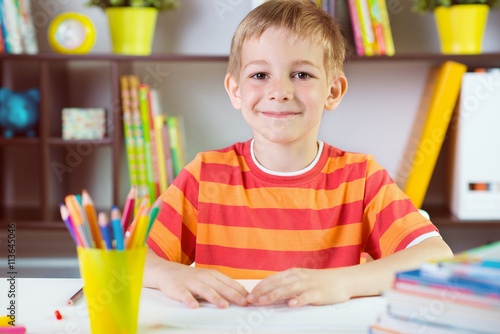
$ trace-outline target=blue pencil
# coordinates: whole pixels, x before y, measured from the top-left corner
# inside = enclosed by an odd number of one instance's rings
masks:
[[[123,230],[121,225],[121,221],[119,209],[116,205],[112,208],[111,215],[111,225],[112,227],[113,235],[115,242],[115,249],[118,250],[123,250],[124,248],[124,235]]]
[[[100,212],[102,213],[99,213],[98,222],[102,235],[103,240],[106,246],[106,249],[113,249],[111,234],[110,226],[108,216],[104,213]]]

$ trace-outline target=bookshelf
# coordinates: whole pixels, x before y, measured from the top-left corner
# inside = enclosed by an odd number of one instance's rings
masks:
[[[37,138],[25,138],[19,137],[11,139],[0,138],[0,182],[2,186],[0,194],[0,225],[4,226],[10,222],[16,222],[18,226],[41,227],[57,227],[64,228],[58,213],[58,203],[54,202],[68,193],[78,192],[85,187],[83,180],[80,184],[74,174],[59,181],[52,170],[54,162],[63,162],[67,152],[90,147],[91,153],[83,154],[85,159],[95,159],[94,154],[108,155],[110,160],[109,169],[99,171],[110,176],[110,203],[120,203],[120,194],[127,185],[121,185],[121,170],[123,155],[123,130],[121,120],[119,76],[130,72],[135,62],[145,62],[226,63],[229,57],[222,55],[155,54],[148,56],[127,56],[108,54],[68,55],[44,53],[35,55],[22,55],[0,54],[0,86],[18,90],[39,87],[41,92],[40,119]],[[107,111],[107,130],[106,138],[94,141],[66,140],[61,139],[61,111],[63,107],[94,107],[68,97],[68,88],[71,83],[67,76],[72,69],[68,65],[73,63],[96,64],[102,69],[100,79],[104,79],[100,86],[104,91],[105,98],[99,101]],[[348,56],[346,62],[355,66],[362,63],[370,64],[424,61],[430,64],[441,63],[446,60],[454,60],[472,67],[500,67],[500,53],[486,53],[488,54],[451,56],[438,54],[398,54],[394,56],[359,57],[354,55]],[[445,207],[426,201],[423,208],[428,210],[438,228],[500,228],[500,221],[460,221],[451,216]],[[429,192],[433,192],[433,197],[443,198],[445,191],[441,185],[433,188],[433,183],[439,183],[440,174],[446,168],[446,160],[442,151]],[[8,183],[11,188],[20,187],[20,193],[31,193],[29,207],[23,207],[22,202],[8,199],[3,185]],[[29,156],[30,166],[23,166],[23,171],[17,172],[19,156]],[[78,171],[87,177],[91,177],[92,173],[88,171]],[[71,170],[79,166],[69,166]]]

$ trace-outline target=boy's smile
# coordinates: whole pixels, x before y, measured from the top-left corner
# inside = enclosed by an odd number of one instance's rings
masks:
[[[256,143],[299,144],[303,145],[307,142],[311,146],[315,147],[322,114],[324,109],[332,110],[337,105],[346,89],[338,89],[335,85],[337,79],[329,80],[324,65],[324,50],[322,46],[306,39],[298,38],[284,29],[278,28],[268,28],[261,37],[247,40],[243,43],[241,53],[241,68],[238,79],[233,76],[226,84],[234,107],[241,111],[247,123],[252,127]]]

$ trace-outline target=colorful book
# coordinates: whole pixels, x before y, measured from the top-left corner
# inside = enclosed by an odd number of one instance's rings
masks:
[[[371,22],[370,14],[367,0],[356,0],[356,5],[360,23],[361,29],[364,52],[366,56],[370,56],[374,55],[376,50],[375,45],[375,38]]]
[[[356,0],[348,0],[349,10],[354,41],[355,46],[357,55],[362,56],[365,54],[363,43],[362,31],[361,28],[360,17],[356,3]]]
[[[437,68],[432,68],[428,76],[424,93],[408,144],[399,167],[396,183],[409,197],[417,208],[421,208],[449,123],[458,97],[462,77],[466,70],[466,66],[452,61],[448,61]]]
[[[6,19],[4,9],[4,0],[0,0],[0,27],[1,43],[0,48],[4,51],[1,53],[10,53],[10,52],[7,41],[7,33],[5,23]]]
[[[179,174],[182,168],[181,149],[179,137],[178,124],[178,117],[168,117],[167,120],[168,133],[169,137],[172,162],[174,174],[174,178]]]
[[[145,84],[139,84],[139,101],[141,117],[142,129],[144,140],[145,153],[146,169],[148,192],[150,200],[153,201],[156,199],[156,191],[154,179],[154,172],[152,154],[151,136],[150,117],[148,97],[148,93],[149,87]]]
[[[175,176],[174,175],[174,171],[172,157],[172,153],[171,148],[169,131],[168,130],[167,119],[164,119],[164,122],[162,126],[162,137],[164,149],[165,161],[167,173],[167,177],[168,185],[170,185],[173,181]]]
[[[139,101],[139,80],[137,76],[131,75],[129,78],[131,98],[131,106],[136,152],[136,158],[138,181],[138,195],[139,199],[144,198],[149,193],[147,181],[146,154],[145,142],[144,138]]]
[[[22,40],[18,17],[19,16],[18,5],[17,0],[3,0],[3,6],[4,22],[7,34],[6,33],[9,53],[15,54],[19,54],[23,53],[23,49]]]
[[[36,33],[31,12],[31,0],[18,0],[19,6],[20,30],[24,51],[29,54],[38,54],[38,46],[36,37]]]
[[[390,24],[389,16],[386,3],[386,0],[378,0],[379,5],[382,19],[383,34],[384,36],[386,50],[386,54],[387,56],[391,56],[395,54],[395,48],[391,29]]]
[[[164,144],[162,136],[162,129],[165,122],[165,115],[155,115],[153,122],[154,122],[156,147],[157,155],[158,159],[159,185],[160,185],[159,194],[161,194],[167,189],[168,185],[168,177],[166,165],[166,161]]]
[[[159,173],[158,160],[158,154],[156,146],[157,145],[156,140],[156,134],[154,122],[154,117],[158,112],[157,108],[158,104],[153,105],[153,99],[157,99],[156,91],[148,88],[147,95],[148,104],[149,110],[149,120],[150,132],[151,150],[153,170],[153,180],[155,188],[155,193],[158,197],[161,194],[160,189]],[[150,199],[153,201],[156,199],[156,195],[155,198]]]
[[[124,75],[120,77],[123,118],[124,131],[126,151],[129,171],[129,177],[131,186],[138,185],[138,172],[137,165],[136,148],[134,134],[134,125],[131,106],[131,96],[128,77]]]
[[[385,39],[382,22],[382,16],[381,11],[378,0],[367,0],[370,14],[370,16],[373,30],[374,34],[376,50],[376,54],[382,55],[386,55],[386,46]]]

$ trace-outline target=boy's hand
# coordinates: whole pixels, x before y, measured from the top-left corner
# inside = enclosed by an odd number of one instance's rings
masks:
[[[347,276],[341,273],[342,268],[336,269],[309,269],[294,268],[271,275],[259,282],[247,297],[248,303],[258,303],[264,305],[286,300],[289,306],[294,307],[311,304],[312,305],[324,305],[338,303],[346,301],[351,297],[349,290],[349,280]]]
[[[182,264],[174,263],[169,263],[168,270],[163,271],[162,276],[158,281],[158,285],[163,294],[170,298],[177,300],[192,308],[196,308],[200,305],[196,297],[204,299],[220,308],[224,308],[228,307],[230,302],[243,306],[249,305],[245,297],[249,294],[246,290],[240,283],[216,270],[191,267]]]

